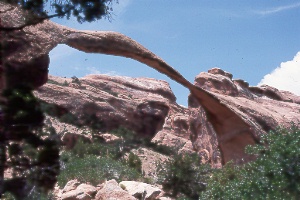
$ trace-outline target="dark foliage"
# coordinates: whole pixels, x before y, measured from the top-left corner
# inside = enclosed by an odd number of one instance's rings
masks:
[[[141,161],[137,156],[133,154],[129,154],[128,160],[123,159],[119,156],[124,154],[120,152],[119,146],[115,145],[111,145],[95,141],[92,143],[87,143],[82,140],[78,140],[76,144],[72,150],[63,152],[61,159],[62,170],[60,175],[58,178],[58,183],[60,186],[64,186],[68,180],[76,178],[77,180],[85,182],[89,182],[95,185],[106,179],[115,179],[119,181],[124,180],[135,180],[144,181],[141,172]]]
[[[211,169],[209,165],[202,165],[199,156],[196,154],[175,154],[174,157],[159,167],[159,182],[163,185],[163,189],[169,193],[173,197],[192,199],[198,200],[201,192],[205,190],[209,174],[211,173]]]
[[[53,188],[56,182],[56,178],[59,172],[59,156],[58,141],[55,132],[42,129],[44,117],[39,105],[38,101],[34,96],[30,87],[22,85],[15,88],[5,90],[2,95],[6,98],[6,101],[0,102],[3,109],[3,117],[1,123],[0,133],[1,139],[1,188],[0,195],[6,192],[13,194],[18,199],[24,199],[33,188],[38,188],[37,190],[45,192]],[[12,172],[12,177],[4,179],[4,170],[9,168]]]
[[[257,156],[257,160],[246,164],[243,166],[235,166],[230,163],[227,164],[223,169],[215,171],[208,184],[207,190],[201,195],[201,199],[282,199],[286,199],[287,200],[300,198],[300,152],[299,148],[300,142],[300,130],[293,125],[290,129],[283,129],[281,128],[262,136],[261,140],[261,144],[249,147],[247,150],[250,154]]]
[[[17,27],[0,27],[0,30],[8,31],[21,29],[29,25],[34,25],[39,23],[46,19],[54,17],[65,17],[68,19],[72,16],[76,18],[78,22],[82,23],[83,22],[90,22],[104,18],[111,20],[112,4],[114,0],[69,0],[65,1],[61,0],[48,0],[50,1],[42,0],[0,0],[3,2],[8,3],[12,5],[16,5],[20,6],[25,10],[31,13],[26,19],[26,23],[22,25]],[[47,5],[50,5],[51,10],[46,10]],[[116,0],[117,4],[119,2]]]

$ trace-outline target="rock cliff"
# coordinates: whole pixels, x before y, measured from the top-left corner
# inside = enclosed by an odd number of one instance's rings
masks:
[[[36,90],[35,95],[50,106],[57,117],[68,114],[77,117],[77,121],[83,125],[89,126],[93,126],[91,121],[83,121],[88,118],[94,121],[98,125],[99,135],[121,127],[124,127],[137,133],[138,137],[142,137],[158,144],[175,148],[179,151],[190,152],[197,151],[203,158],[203,162],[208,162],[214,165],[220,164],[220,160],[218,160],[218,153],[216,135],[212,127],[205,117],[205,113],[203,109],[197,111],[197,115],[192,113],[191,109],[180,106],[176,103],[176,99],[167,82],[150,78],[134,78],[118,76],[98,75],[90,75],[77,79],[55,77],[50,75],[48,83]],[[62,135],[63,142],[68,146],[72,146],[74,140],[68,136]],[[191,124],[201,126],[200,132],[192,132],[196,129],[191,128]],[[190,139],[190,135],[196,136],[194,147]],[[79,133],[81,131],[74,131]]]
[[[292,121],[299,124],[299,98],[286,92],[282,92],[270,87],[248,87],[246,83],[239,80],[233,81],[230,74],[216,68],[207,73],[203,73],[196,77],[195,84],[190,83],[179,73],[157,56],[135,41],[128,37],[119,33],[104,31],[81,31],[58,25],[50,21],[45,21],[37,25],[26,27],[20,30],[6,32],[2,33],[3,55],[3,61],[0,66],[1,78],[1,88],[12,87],[17,84],[30,84],[36,88],[46,83],[48,74],[49,53],[57,44],[65,44],[82,51],[89,53],[99,53],[126,57],[134,59],[147,65],[166,75],[191,90],[190,101],[191,119],[203,116],[209,121],[216,133],[219,147],[222,153],[223,164],[233,159],[237,163],[249,160],[244,151],[246,145],[257,143],[260,135],[265,133],[279,125],[287,125]],[[1,26],[14,27],[22,24],[26,15],[19,9],[0,2],[0,8]],[[195,141],[202,137],[200,133],[202,123],[197,121],[192,122],[192,127],[197,134],[191,134],[194,148],[198,148]],[[162,125],[161,117],[156,118],[151,117],[156,123],[155,131]],[[147,109],[149,105],[141,105],[142,117],[147,118]],[[164,116],[167,112],[156,113],[154,107],[151,112],[160,116]],[[166,108],[163,104],[155,102],[153,106],[160,106]],[[109,104],[123,103],[117,99]],[[118,119],[121,115],[113,115]],[[112,109],[107,103],[107,109]],[[154,134],[150,130],[149,135]],[[177,117],[178,121],[183,118]],[[202,109],[206,112],[204,116]],[[94,109],[93,104],[90,109]]]
[[[261,134],[264,134],[274,129],[279,126],[290,126],[292,122],[299,126],[300,120],[300,106],[299,97],[287,91],[279,91],[278,89],[265,85],[258,87],[251,87],[246,81],[239,79],[232,79],[233,75],[218,68],[214,68],[206,72],[202,72],[196,76],[194,84],[208,92],[220,101],[220,105],[224,105],[236,114],[234,116],[221,109],[220,108],[219,113],[223,119],[222,124],[218,124],[215,118],[217,116],[211,116],[208,111],[208,121],[213,124],[216,131],[219,145],[223,158],[224,162],[228,161],[234,157],[236,162],[242,162],[252,158],[242,154],[241,147],[258,142]],[[201,109],[203,105],[200,104],[192,93],[189,97],[189,106],[190,110]],[[253,135],[246,134],[250,129]],[[199,138],[198,134],[197,136],[190,138]],[[197,131],[193,131],[191,134],[195,133]],[[228,119],[225,119],[227,115]],[[199,132],[201,134],[201,128]]]

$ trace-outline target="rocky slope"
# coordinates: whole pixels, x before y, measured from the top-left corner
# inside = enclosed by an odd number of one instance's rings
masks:
[[[94,122],[100,126],[97,128],[99,136],[104,134],[120,127],[124,127],[135,132],[139,136],[158,144],[178,149],[179,152],[199,152],[203,158],[203,162],[219,166],[217,142],[215,133],[212,127],[205,117],[205,113],[203,109],[195,115],[189,108],[182,107],[176,103],[176,99],[167,82],[148,78],[134,78],[117,76],[97,75],[89,75],[79,79],[64,78],[49,76],[49,82],[35,91],[37,97],[51,106],[51,111],[55,110],[56,116],[59,117],[68,113],[72,116],[76,116],[78,121],[87,126],[91,126],[90,121],[85,123],[84,119],[93,117]],[[75,140],[68,136],[62,135],[62,139],[67,146],[71,147]],[[195,142],[193,146],[189,136],[193,134]],[[200,126],[201,130],[196,130],[194,126]],[[77,131],[70,129],[76,136]],[[56,125],[57,128],[63,125]],[[62,131],[57,129],[59,133]]]

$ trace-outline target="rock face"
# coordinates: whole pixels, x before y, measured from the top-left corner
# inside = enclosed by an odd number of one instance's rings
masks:
[[[35,95],[40,99],[52,105],[58,109],[57,113],[64,113],[68,112],[82,120],[92,116],[94,121],[100,124],[101,137],[105,140],[114,140],[110,137],[116,137],[105,133],[120,127],[124,127],[137,133],[141,137],[147,138],[158,144],[176,148],[180,152],[192,152],[204,149],[209,153],[204,161],[216,165],[218,161],[210,159],[217,150],[217,143],[215,133],[210,124],[201,117],[205,115],[203,108],[201,111],[202,114],[194,116],[192,123],[201,124],[201,133],[197,132],[200,138],[197,144],[193,145],[190,139],[191,131],[195,130],[190,128],[190,117],[192,113],[189,109],[178,105],[175,97],[168,84],[164,81],[147,78],[135,78],[115,76],[99,75],[89,75],[79,79],[75,83],[72,79],[49,76],[49,82],[35,91]],[[61,135],[63,143],[70,149],[76,140],[80,136],[82,132],[90,133],[90,131],[77,128],[67,124],[60,123],[56,120],[52,119],[52,124]],[[85,139],[91,139],[91,134],[84,134]],[[193,132],[193,135],[198,135]]]
[[[200,73],[195,79],[195,85],[204,89],[220,101],[220,105],[224,105],[228,108],[235,112],[239,119],[234,121],[237,117],[224,113],[220,110],[219,115],[229,118],[221,125],[214,125],[216,131],[220,133],[219,129],[223,128],[223,134],[218,134],[218,138],[219,146],[221,150],[224,162],[228,161],[233,158],[238,162],[242,162],[242,160],[252,159],[242,153],[240,148],[249,144],[253,144],[259,140],[259,136],[268,132],[274,129],[278,126],[290,126],[292,121],[298,126],[300,122],[300,108],[299,97],[289,92],[283,91],[279,91],[278,89],[265,85],[258,87],[250,87],[248,83],[240,79],[236,80],[232,80],[233,75],[218,68],[214,68],[206,72]],[[198,102],[193,95],[190,95],[189,100],[189,108],[202,110],[202,106]],[[217,116],[211,116],[208,114],[208,119],[212,124],[216,123],[214,118]],[[253,135],[246,134],[250,129]],[[238,123],[242,119],[244,123]],[[229,132],[228,130],[234,130]]]
[[[170,157],[159,153],[154,151],[150,149],[144,148],[137,148],[139,149],[134,149],[130,151],[133,153],[133,154],[138,156],[141,161],[141,166],[143,174],[145,178],[150,178],[155,182],[156,182],[158,178],[157,173],[157,166],[161,163],[165,163]]]
[[[69,79],[49,77],[54,83],[68,82],[68,86],[63,86],[55,84],[47,84],[36,91],[37,96],[48,103],[55,104],[60,106],[75,114],[80,118],[86,116],[95,116],[97,120],[101,124],[104,131],[108,131],[116,128],[122,126],[141,134],[143,136],[148,136],[152,137],[163,127],[165,119],[170,109],[169,105],[175,103],[175,98],[166,82],[145,78],[137,79],[126,77],[112,77],[104,75],[90,75],[80,79],[80,85],[74,83]]]
[[[179,73],[157,56],[132,39],[119,33],[104,31],[81,31],[68,28],[45,20],[42,24],[26,27],[21,30],[6,32],[2,34],[4,52],[0,70],[1,74],[0,88],[11,87],[18,84],[29,84],[36,88],[42,85],[47,81],[49,58],[48,54],[57,44],[65,44],[82,51],[89,53],[99,53],[126,57],[134,59],[147,65],[166,75],[191,90],[190,100],[192,132],[198,132],[191,135],[195,150],[203,152],[207,151],[211,154],[207,149],[203,150],[199,140],[213,140],[214,136],[207,136],[201,134],[202,130],[210,130],[211,126],[204,126],[207,118],[215,132],[222,155],[223,164],[232,159],[237,163],[249,160],[244,151],[246,145],[258,143],[260,135],[265,133],[279,125],[287,125],[292,121],[298,124],[300,117],[299,110],[299,98],[285,92],[281,92],[273,88],[267,87],[259,88],[248,87],[246,83],[239,80],[233,81],[230,74],[216,68],[207,73],[203,73],[196,77],[195,85],[189,82]],[[0,1],[0,8],[1,26],[12,27],[22,25],[26,15],[19,9],[4,3]],[[142,117],[146,116],[150,105],[141,104],[140,108]],[[175,121],[179,125],[185,117],[179,116]],[[198,116],[204,116],[203,109],[207,117],[197,122]],[[123,102],[117,101],[109,103],[115,105]],[[87,110],[95,108],[92,102]],[[154,114],[161,115],[154,110]],[[167,119],[165,123],[169,127]],[[113,117],[121,117],[117,115]]]

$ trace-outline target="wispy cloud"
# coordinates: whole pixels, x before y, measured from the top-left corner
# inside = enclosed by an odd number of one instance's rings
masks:
[[[113,12],[117,15],[119,16],[120,15],[124,13],[125,12],[126,12],[128,6],[131,4],[132,0],[121,0],[123,1],[118,1],[120,2],[113,7]]]
[[[88,71],[86,75],[91,74],[101,74],[100,70],[99,70],[95,67],[87,67],[86,70]]]
[[[66,58],[64,57],[70,56],[74,53],[78,51],[77,50],[68,46],[63,44],[60,44],[52,50],[49,54],[51,59],[51,62],[56,62],[60,60]]]
[[[104,73],[105,75],[114,76],[122,76],[119,72],[113,71],[108,71]]]
[[[300,82],[299,78],[300,76],[300,50],[293,59],[293,60],[285,62],[282,62],[280,66],[275,69],[274,71],[269,74],[265,75],[264,77],[258,85],[266,84],[277,88],[282,90],[286,90],[294,93],[298,95],[300,95]]]
[[[264,15],[268,15],[284,11],[294,9],[300,7],[300,2],[297,3],[288,5],[287,5],[275,7],[263,10],[258,10],[254,11],[255,14]]]

